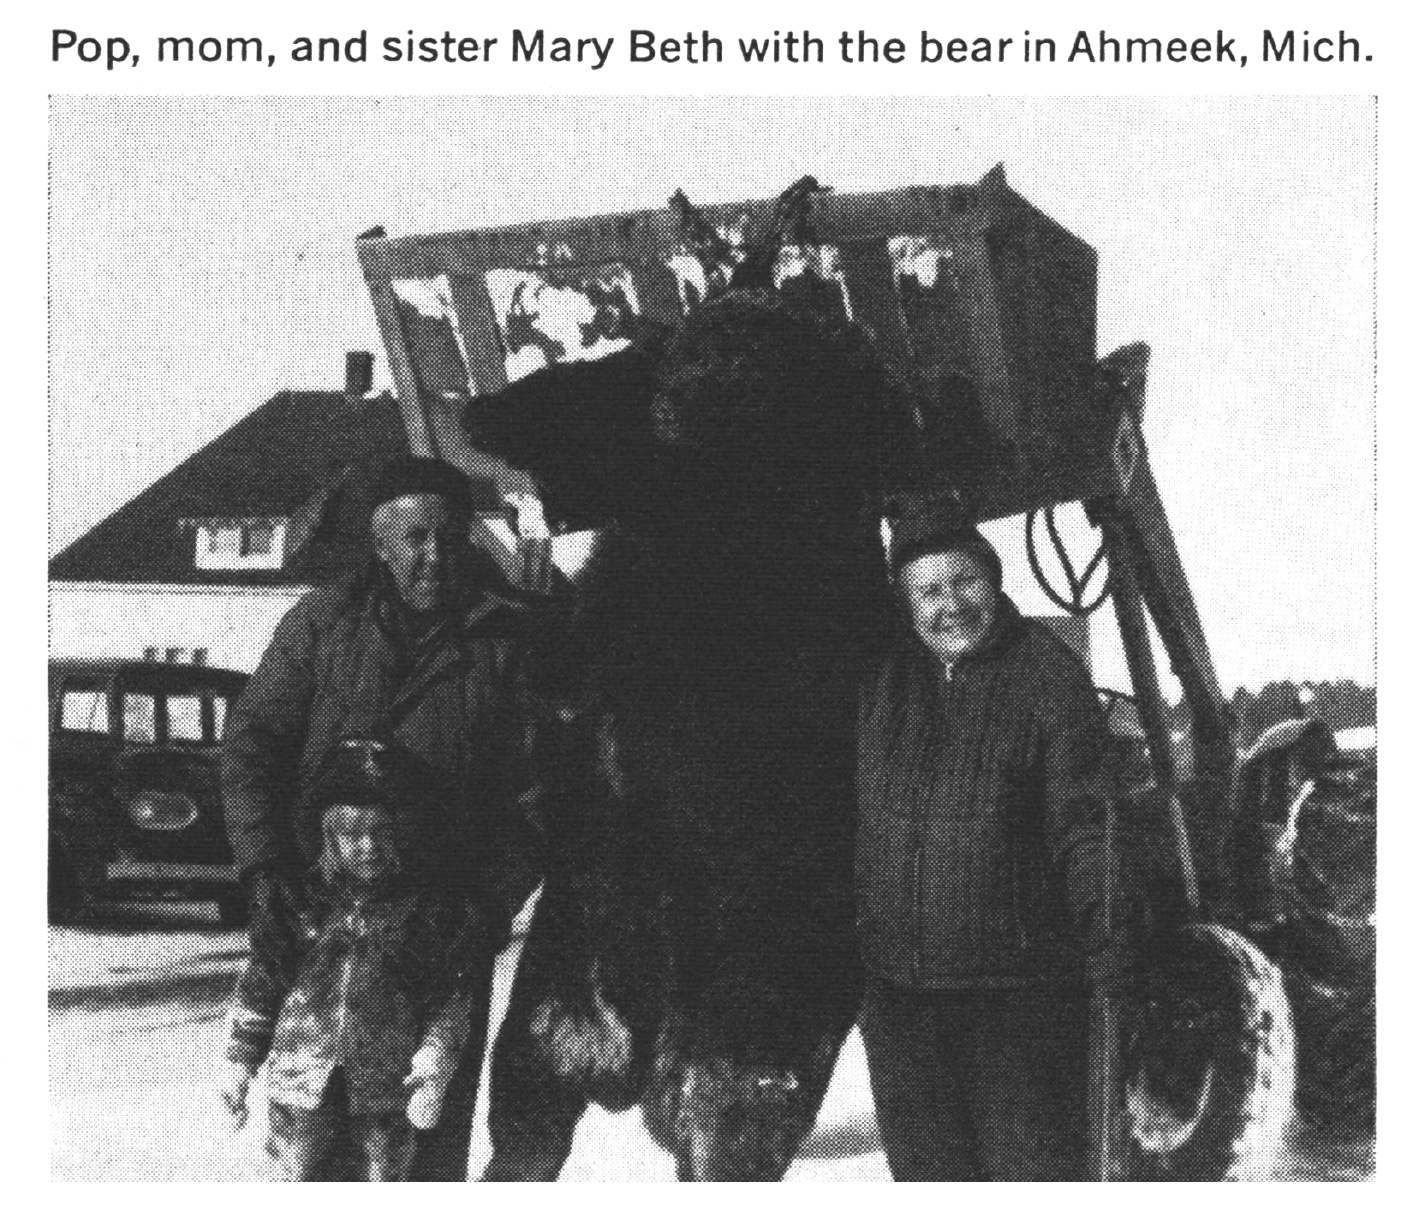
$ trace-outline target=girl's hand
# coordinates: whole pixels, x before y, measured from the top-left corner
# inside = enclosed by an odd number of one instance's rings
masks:
[[[240,1130],[248,1118],[247,1096],[254,1073],[253,1069],[245,1064],[224,1060],[218,1067],[218,1090],[235,1130]]]

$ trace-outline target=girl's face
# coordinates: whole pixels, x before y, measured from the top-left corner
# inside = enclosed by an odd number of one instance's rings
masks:
[[[395,847],[393,822],[386,810],[378,806],[334,805],[326,810],[323,820],[326,833],[327,850],[340,870],[357,880],[372,881],[388,875],[398,868],[398,858]]]

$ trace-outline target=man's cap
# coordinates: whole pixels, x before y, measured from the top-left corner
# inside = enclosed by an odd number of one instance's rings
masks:
[[[444,497],[465,514],[477,509],[503,507],[493,484],[482,481],[474,483],[453,465],[440,459],[404,453],[390,459],[376,470],[370,482],[370,503],[372,510],[389,501],[413,495],[434,495]]]
[[[1001,559],[989,541],[980,533],[972,519],[955,500],[935,502],[913,508],[892,523],[889,559],[896,578],[907,562],[926,555],[954,552],[970,554],[985,567],[1000,591],[1002,584],[1003,572]]]

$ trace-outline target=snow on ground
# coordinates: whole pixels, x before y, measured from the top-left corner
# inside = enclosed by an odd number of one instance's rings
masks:
[[[50,930],[50,1020],[51,1178],[68,1181],[217,1181],[262,1179],[269,1171],[263,1151],[264,1106],[255,1087],[250,1125],[234,1138],[212,1086],[212,1065],[220,1052],[225,1005],[245,950],[244,934],[220,929],[206,906],[126,908],[100,926]],[[856,1035],[846,1046],[822,1114],[821,1125],[790,1177],[803,1180],[888,1179],[887,1166],[878,1146],[862,1051]],[[674,1163],[644,1132],[637,1110],[615,1115],[593,1107],[582,1122],[563,1179],[589,1181],[674,1180]],[[495,1020],[502,1020],[517,960],[518,945],[501,957],[496,971]],[[470,1156],[476,1172],[487,1157],[487,1063]]]
[[[257,1088],[252,1099],[253,1119],[239,1135],[232,1134],[210,1079],[220,1049],[226,1003],[245,952],[244,934],[219,928],[211,907],[126,907],[105,912],[104,923],[80,928],[51,928],[49,939],[49,1028],[51,1179],[59,1181],[225,1181],[263,1179],[269,1171],[264,1152],[264,1106]],[[789,1174],[791,1180],[845,1181],[890,1179],[875,1126],[862,1045],[856,1032],[845,1045],[816,1129]],[[636,1110],[615,1115],[594,1107],[583,1120],[562,1179],[585,1181],[674,1180],[673,1162],[646,1136]],[[1372,1141],[1339,1146],[1301,1138],[1291,1145],[1281,1175],[1304,1180],[1353,1179],[1372,1175]],[[502,1020],[517,960],[518,944],[501,957],[496,972],[494,1020]],[[475,1176],[487,1157],[487,1064],[470,1155]]]

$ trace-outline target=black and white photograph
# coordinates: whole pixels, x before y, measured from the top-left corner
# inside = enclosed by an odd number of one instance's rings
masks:
[[[485,95],[461,94],[53,93],[48,100],[48,1139],[52,1181],[1372,1181],[1377,1123],[1377,98],[1359,94],[824,96]]]

